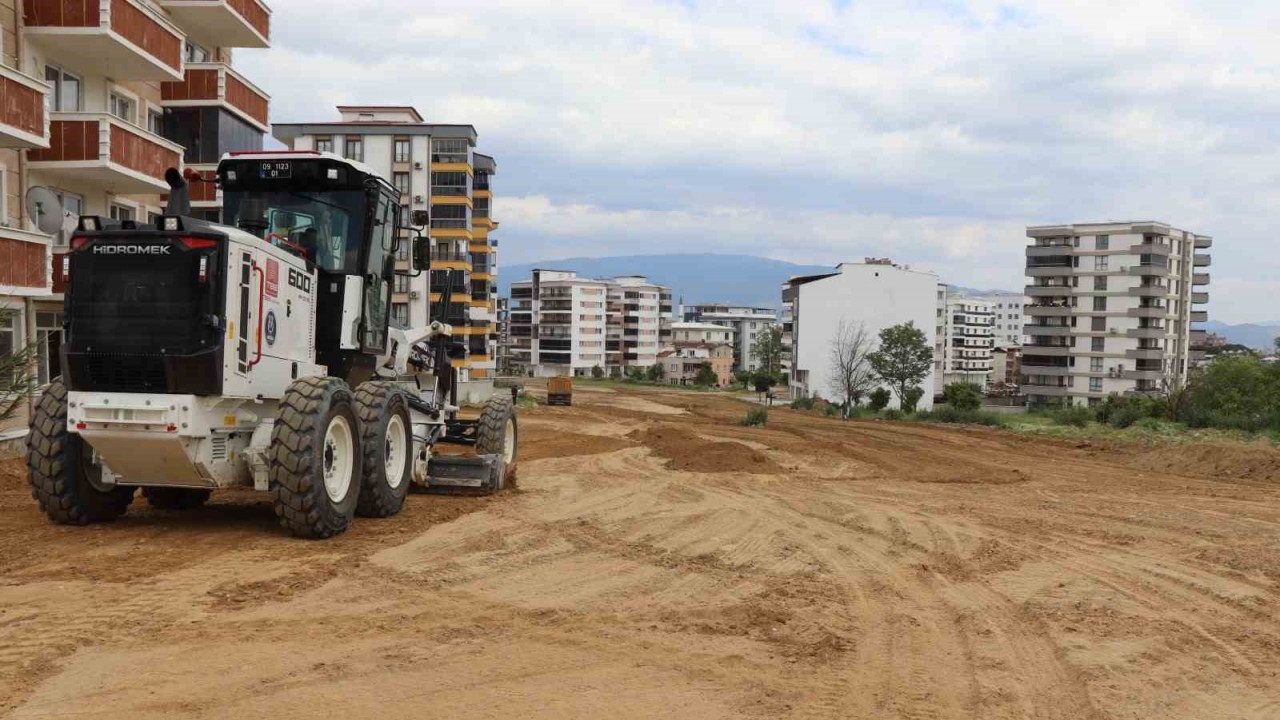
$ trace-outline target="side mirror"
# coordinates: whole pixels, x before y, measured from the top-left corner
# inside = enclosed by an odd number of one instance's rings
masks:
[[[421,272],[430,270],[431,264],[431,247],[429,237],[418,235],[413,239],[412,256],[412,264],[415,271]]]
[[[420,228],[426,227],[430,222],[430,214],[428,210],[413,210],[411,213],[411,222],[413,226]]]

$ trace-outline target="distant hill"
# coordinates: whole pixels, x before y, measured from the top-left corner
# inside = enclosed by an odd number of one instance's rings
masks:
[[[1216,321],[1211,321],[1203,324],[1203,328],[1226,338],[1228,342],[1243,345],[1257,349],[1269,350],[1274,347],[1274,339],[1280,335],[1280,322],[1260,324],[1251,323],[1232,325]]]
[[[694,254],[664,254],[547,260],[518,265],[501,265],[499,273],[499,293],[508,296],[511,283],[530,279],[533,269],[573,270],[583,277],[604,278],[626,275],[644,275],[652,281],[670,287],[677,302],[682,298],[685,304],[717,302],[759,307],[778,308],[781,303],[781,284],[792,276],[833,272],[834,266],[803,265],[746,255]]]

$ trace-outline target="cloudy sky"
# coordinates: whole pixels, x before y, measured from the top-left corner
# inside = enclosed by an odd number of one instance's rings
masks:
[[[1275,2],[894,0],[626,0],[470,0],[460,3],[408,0],[273,0],[273,49],[238,52],[237,65],[272,96],[273,119],[283,122],[333,120],[339,103],[413,104],[432,122],[474,124],[482,150],[499,160],[496,209],[505,263],[594,255],[702,252],[744,253],[822,265],[876,254],[938,272],[947,282],[976,287],[1020,288],[1026,224],[1151,219],[1214,236],[1211,318],[1232,322],[1280,320],[1280,247],[1270,233],[1280,211],[1280,12]]]

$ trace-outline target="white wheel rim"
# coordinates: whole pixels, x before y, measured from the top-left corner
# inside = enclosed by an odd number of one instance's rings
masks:
[[[400,416],[394,414],[387,423],[384,453],[385,457],[385,475],[388,485],[392,488],[398,488],[404,480],[408,444],[406,428]]]
[[[325,435],[322,451],[323,473],[325,489],[330,500],[336,503],[345,499],[351,486],[354,465],[353,438],[351,428],[347,420],[341,416],[335,416],[330,422]]]
[[[514,459],[515,455],[516,433],[516,428],[514,419],[508,419],[504,432],[504,460],[509,465]]]

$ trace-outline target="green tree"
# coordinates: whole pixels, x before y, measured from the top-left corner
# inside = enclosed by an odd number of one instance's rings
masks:
[[[712,387],[717,386],[719,382],[718,377],[709,363],[702,363],[694,377],[694,385]]]
[[[906,393],[902,398],[901,407],[902,411],[906,413],[911,413],[915,412],[919,401],[924,394],[924,390],[918,386],[914,386],[907,389]]]
[[[0,423],[12,419],[39,389],[39,382],[34,371],[34,367],[38,356],[37,346],[32,344],[0,356]]]
[[[751,351],[753,359],[758,363],[760,369],[773,373],[779,372],[781,365],[781,360],[783,348],[781,327],[777,325],[771,325],[756,335],[755,344]]]
[[[665,376],[665,367],[660,363],[656,363],[647,369],[646,376],[649,381],[657,383],[662,381]]]
[[[604,369],[601,366],[597,365],[591,368],[591,374],[594,379],[601,379],[604,377],[605,373]]]
[[[977,384],[958,382],[946,385],[943,393],[947,405],[958,410],[976,410],[981,407],[982,397],[980,388]]]
[[[887,327],[881,331],[879,349],[869,354],[869,362],[877,377],[890,386],[896,393],[904,410],[908,392],[920,384],[931,370],[933,362],[933,351],[928,343],[924,332],[912,322]]]
[[[751,383],[755,391],[763,393],[769,391],[775,384],[776,377],[771,373],[763,371],[758,371],[751,375]]]
[[[869,403],[871,410],[878,411],[884,409],[888,404],[891,398],[891,393],[884,388],[877,388],[869,393]]]

